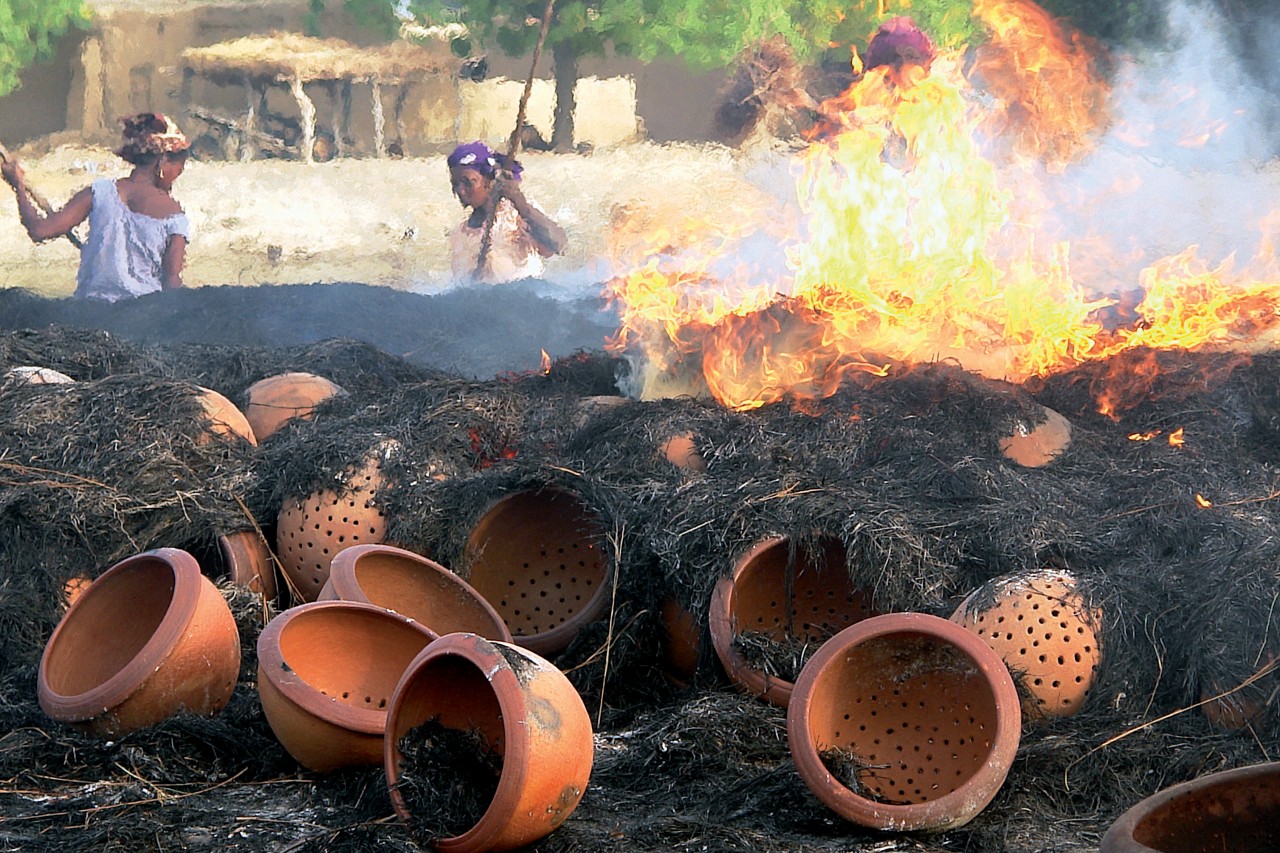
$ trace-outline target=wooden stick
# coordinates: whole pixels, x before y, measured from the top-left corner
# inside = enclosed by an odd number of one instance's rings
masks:
[[[34,203],[47,214],[52,214],[55,209],[44,196],[27,183],[26,191]],[[68,231],[63,235],[78,249],[83,249],[83,243],[74,232]],[[4,145],[0,143],[0,161],[15,161],[12,156]]]
[[[521,134],[537,67],[552,17],[555,0],[548,0],[541,22],[539,37],[533,53],[530,73],[526,81],[519,103],[516,121],[508,146],[508,162],[514,162],[519,151]],[[498,201],[491,206],[485,221],[476,266],[472,276],[473,280],[479,280],[491,248],[492,230],[496,217]],[[504,178],[504,171],[499,170],[494,186],[495,194]]]

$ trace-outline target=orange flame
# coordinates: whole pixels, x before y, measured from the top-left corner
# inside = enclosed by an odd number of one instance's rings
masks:
[[[1185,445],[1184,429],[1180,427],[1168,436],[1168,442],[1171,447],[1181,447]]]
[[[551,358],[544,348],[541,351],[540,364],[540,375],[548,375],[551,370]]]
[[[821,105],[820,133],[793,158],[798,204],[796,210],[747,198],[719,213],[719,222],[660,220],[635,207],[617,211],[612,247],[622,273],[608,284],[623,319],[609,348],[637,357],[641,397],[708,394],[730,408],[749,410],[784,398],[826,398],[851,375],[884,376],[896,364],[952,359],[985,376],[1020,381],[1136,350],[1215,348],[1254,352],[1271,344],[1280,325],[1280,278],[1268,239],[1260,256],[1237,272],[1232,258],[1212,267],[1198,259],[1196,246],[1150,265],[1139,278],[1142,295],[1126,305],[1138,320],[1131,328],[1105,329],[1100,312],[1118,303],[1088,295],[1072,274],[1072,245],[1045,237],[1038,177],[1085,152],[1108,122],[1106,94],[1091,47],[1027,0],[975,0],[975,11],[993,32],[970,79],[959,51],[940,53],[930,66],[863,74],[847,91]],[[1158,373],[1157,361],[1130,360],[1129,387],[1102,390],[1097,408],[1115,418]],[[740,260],[759,241],[769,240],[782,260],[767,274]],[[1132,181],[1117,181],[1106,193],[1133,191]],[[1105,258],[1106,247],[1090,245],[1090,253]],[[1278,216],[1263,232],[1280,232]]]

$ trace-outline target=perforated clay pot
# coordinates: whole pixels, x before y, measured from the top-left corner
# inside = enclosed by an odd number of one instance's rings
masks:
[[[454,633],[435,641],[411,663],[394,693],[388,722],[384,768],[394,809],[402,820],[419,831],[410,804],[401,790],[404,740],[425,722],[435,721],[447,728],[477,733],[484,743],[500,757],[501,769],[496,789],[482,816],[462,834],[432,840],[431,847],[441,853],[481,853],[511,850],[531,844],[559,827],[577,807],[587,787],[593,761],[593,739],[590,719],[580,697],[563,673],[537,654],[511,644],[490,641],[473,634]],[[448,779],[434,778],[432,784],[450,784]]]
[[[240,664],[240,644],[236,623],[226,601],[213,583],[203,576],[195,558],[183,550],[163,548],[134,555],[112,566],[79,593],[52,634],[44,650],[39,668],[38,695],[41,708],[53,719],[108,738],[153,725],[183,711],[204,716],[217,715],[228,702],[237,682]]]
[[[366,603],[328,601],[303,604],[281,612],[260,633],[258,643],[258,690],[265,715],[278,740],[301,765],[318,773],[349,766],[376,765],[383,760],[383,741],[391,695],[409,664],[437,635],[425,627],[384,608]]]
[[[738,636],[750,632],[791,647],[807,646],[815,650],[839,631],[874,614],[869,593],[854,586],[848,574],[844,545],[834,536],[822,536],[812,550],[797,546],[791,579],[787,575],[793,542],[786,537],[773,537],[760,541],[738,559],[730,576],[716,583],[707,614],[713,647],[729,678],[747,692],[785,708],[794,689],[791,679],[772,674],[746,658],[736,644]]]
[[[821,801],[845,819],[873,829],[891,831],[939,831],[964,825],[985,808],[1003,785],[1019,744],[1021,717],[1016,689],[1004,663],[979,637],[949,621],[926,614],[894,613],[869,618],[836,634],[804,665],[787,710],[789,747],[802,779]]]
[[[275,433],[288,421],[294,418],[310,418],[316,406],[333,396],[344,396],[348,393],[340,386],[324,377],[304,372],[290,372],[265,378],[251,385],[246,391],[247,402],[244,413],[259,440],[265,440]]]
[[[467,539],[464,561],[469,584],[502,615],[516,643],[543,655],[558,653],[569,645],[582,627],[601,617],[606,610],[611,563],[602,549],[603,532],[597,517],[576,495],[558,488],[511,493],[493,504],[474,525]]]
[[[1081,708],[1093,684],[1102,659],[1098,633],[1102,615],[1099,610],[1087,608],[1074,576],[1059,569],[1047,569],[994,579],[967,596],[950,618],[976,633],[998,653],[1014,675],[1024,697],[1023,714],[1029,720],[1073,715]]]
[[[390,609],[427,627],[440,636],[456,632],[471,632],[490,639],[511,642],[511,634],[502,618],[490,604],[466,582],[439,563],[407,550],[385,544],[367,544],[345,548],[332,561],[328,580],[320,595],[321,600],[363,601]]]
[[[341,550],[354,545],[382,542],[386,531],[386,519],[381,509],[373,503],[383,483],[377,455],[371,455],[361,462],[347,478],[348,489],[341,494],[333,490],[322,490],[303,498],[291,497],[284,501],[276,524],[276,545],[282,569],[291,587],[302,601],[316,601],[328,578],[332,560]]]
[[[1165,789],[1141,801],[1122,814],[1104,835],[1099,853],[1256,853],[1280,850],[1280,761],[1212,773]]]

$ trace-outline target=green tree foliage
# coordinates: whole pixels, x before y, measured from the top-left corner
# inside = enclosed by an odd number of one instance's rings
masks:
[[[49,57],[53,51],[56,39],[73,26],[85,26],[90,20],[81,0],[0,0],[0,95],[6,94],[19,87],[19,74],[35,61]]]

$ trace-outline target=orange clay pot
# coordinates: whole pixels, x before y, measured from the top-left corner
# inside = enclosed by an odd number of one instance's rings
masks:
[[[228,577],[232,582],[260,595],[269,600],[275,600],[278,593],[275,564],[269,548],[259,533],[253,529],[218,535],[217,540],[218,548]]]
[[[663,656],[666,672],[670,680],[679,688],[688,685],[696,674],[702,648],[702,640],[699,626],[694,615],[672,595],[662,601],[659,610],[659,620],[663,630]]]
[[[576,495],[558,488],[512,493],[493,504],[473,527],[466,544],[464,561],[469,584],[501,614],[518,644],[546,656],[566,649],[582,628],[603,615],[607,607],[610,563],[602,548],[603,533],[598,520]]]
[[[313,374],[301,372],[290,372],[265,378],[251,385],[246,391],[247,402],[244,413],[258,440],[265,440],[275,433],[288,421],[294,418],[309,419],[318,404],[334,396],[344,396],[348,393],[342,387],[323,377]]]
[[[1021,716],[1017,692],[1007,669],[996,653],[974,634],[949,621],[925,614],[894,613],[866,619],[831,638],[803,667],[788,709],[788,743],[802,779],[822,802],[848,820],[873,829],[895,831],[937,831],[962,826],[987,806],[1004,782],[1019,744]],[[824,763],[821,754],[834,748],[845,753],[857,779],[839,781]]]
[[[1163,790],[1139,802],[1119,817],[1103,838],[1099,853],[1259,853],[1280,849],[1280,761],[1213,773]]]
[[[257,442],[253,429],[243,413],[226,396],[207,388],[199,387],[197,399],[204,409],[209,423],[209,433],[216,437],[238,437],[255,446]]]
[[[976,633],[1002,657],[1022,689],[1024,718],[1031,720],[1069,716],[1080,710],[1093,684],[1101,661],[1098,633],[1102,612],[1087,609],[1073,576],[1057,569],[1044,570],[994,579],[971,593],[949,618]]]
[[[414,818],[399,790],[402,739],[421,724],[433,719],[448,728],[478,732],[502,760],[497,792],[481,818],[463,834],[435,840],[431,846],[440,853],[481,853],[521,848],[543,838],[561,825],[577,806],[586,790],[593,762],[593,735],[589,716],[577,691],[557,668],[533,652],[510,644],[490,641],[473,634],[454,633],[435,641],[411,663],[394,692],[388,721],[384,766],[392,803],[401,820],[412,826]]]
[[[44,650],[39,668],[38,695],[41,708],[53,719],[104,737],[115,737],[162,721],[182,711],[207,716],[217,715],[228,702],[237,683],[241,659],[239,636],[231,610],[214,584],[202,575],[196,559],[183,550],[163,548],[134,555],[112,566],[81,592],[55,629]]]
[[[848,575],[844,546],[836,537],[822,536],[815,554],[797,549],[790,604],[787,597],[788,538],[774,537],[760,541],[736,561],[731,577],[721,579],[713,591],[708,614],[712,645],[730,679],[749,693],[785,709],[792,695],[792,681],[768,673],[751,664],[733,645],[739,633],[758,632],[780,642],[805,642],[815,648],[844,628],[873,615],[870,593],[854,587]]]
[[[491,639],[510,642],[511,634],[501,617],[471,586],[442,565],[408,550],[381,544],[367,544],[345,548],[332,561],[329,577],[320,595],[320,600],[339,600],[371,603],[394,611],[415,621],[440,635],[462,631],[475,633]]]
[[[349,766],[375,765],[382,760],[384,734],[391,693],[406,667],[437,635],[411,620],[373,604],[327,601],[300,605],[281,612],[266,625],[258,639],[258,690],[265,715],[278,740],[301,765],[318,773]]]
[[[386,531],[386,517],[373,501],[383,482],[377,456],[371,455],[361,462],[347,480],[349,487],[341,496],[335,490],[322,490],[304,498],[291,497],[284,501],[276,524],[276,544],[281,566],[290,587],[303,602],[316,600],[328,579],[332,559],[340,551],[353,545],[382,542]]]
[[[1020,465],[1033,468],[1044,467],[1063,453],[1071,444],[1072,430],[1070,422],[1061,414],[1051,409],[1042,408],[1047,420],[1035,427],[1019,422],[1012,433],[999,439],[998,444],[1003,456]]]

